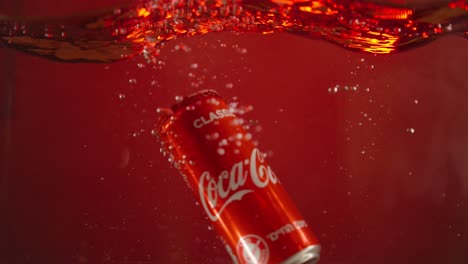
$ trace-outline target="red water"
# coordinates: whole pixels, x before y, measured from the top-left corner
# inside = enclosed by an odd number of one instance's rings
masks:
[[[108,49],[94,49],[94,55],[78,56],[93,61],[119,61],[111,64],[63,63],[15,52],[10,49],[0,49],[1,124],[0,243],[0,263],[166,263],[215,264],[228,263],[229,257],[182,178],[159,152],[159,144],[150,132],[157,117],[156,107],[172,105],[176,98],[206,88],[215,89],[229,101],[236,101],[250,111],[244,116],[256,131],[254,137],[269,155],[269,162],[323,245],[322,264],[466,263],[468,258],[468,138],[468,87],[466,76],[468,52],[466,39],[448,34],[417,48],[382,56],[345,49],[340,46],[291,34],[269,34],[220,32],[190,37],[179,37],[159,46],[160,53],[155,64],[148,64],[143,56],[121,61],[122,48],[102,54]],[[99,8],[97,1],[26,0],[21,15],[45,14],[49,17],[78,10]],[[454,10],[465,13],[464,8],[451,8],[444,3],[432,18],[443,17]],[[52,58],[64,42],[53,39]],[[80,50],[89,55],[88,41]],[[463,16],[451,21],[454,25],[463,20]],[[140,47],[132,42],[129,47]]]
[[[30,53],[61,61],[83,61],[106,62],[124,59],[143,53],[149,60],[158,53],[161,44],[177,37],[191,37],[196,35],[222,31],[251,32],[266,34],[277,32],[286,32],[312,38],[321,38],[350,49],[377,54],[385,54],[414,47],[449,33],[462,35],[468,33],[468,7],[463,1],[420,8],[409,8],[346,0],[322,0],[306,1],[266,0],[256,1],[250,0],[224,1],[147,1],[90,15],[77,15],[59,18],[37,19],[20,18],[16,19],[5,17],[0,21],[0,38],[5,45]]]

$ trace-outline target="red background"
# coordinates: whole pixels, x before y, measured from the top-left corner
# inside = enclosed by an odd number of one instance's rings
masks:
[[[172,105],[175,97],[208,88],[216,90],[228,100],[237,95],[242,106],[251,105],[255,108],[246,118],[258,121],[262,128],[255,136],[263,150],[270,154],[269,162],[324,245],[321,263],[466,263],[468,256],[468,121],[467,41],[458,37],[446,37],[420,48],[386,57],[351,52],[326,42],[282,34],[269,35],[217,33],[187,39],[183,38],[167,43],[162,50],[160,58],[162,64],[155,69],[139,58],[112,64],[67,64],[50,61],[4,49],[0,50],[1,147],[0,220],[2,246],[0,263],[228,263],[228,256],[182,179],[159,152],[159,145],[149,131],[156,120],[156,107]],[[68,14],[107,6],[117,1],[89,1],[29,0],[22,3],[0,3],[1,13],[42,16]],[[357,91],[328,92],[330,87],[357,85]],[[191,52],[176,51],[174,47],[182,44],[190,46]],[[238,48],[248,50],[244,55]],[[190,68],[195,62],[199,68]]]

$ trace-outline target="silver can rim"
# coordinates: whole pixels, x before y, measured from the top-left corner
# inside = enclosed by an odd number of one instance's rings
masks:
[[[320,251],[321,249],[320,245],[312,245],[305,248],[287,259],[284,261],[280,263],[283,264],[316,264],[318,261],[320,257]]]

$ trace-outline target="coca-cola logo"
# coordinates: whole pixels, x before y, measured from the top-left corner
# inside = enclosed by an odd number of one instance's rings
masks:
[[[265,188],[271,183],[275,185],[278,181],[276,176],[269,166],[265,164],[263,156],[258,149],[254,148],[251,153],[250,158],[236,163],[232,166],[230,170],[224,170],[219,174],[217,178],[213,177],[208,171],[202,172],[199,183],[199,192],[201,203],[211,221],[217,221],[220,216],[227,206],[235,201],[239,201],[246,195],[254,192],[254,188]],[[253,184],[247,185],[252,188],[247,188],[245,184],[249,181]]]
[[[240,238],[237,244],[237,254],[242,264],[267,264],[269,259],[269,249],[268,245],[265,240],[261,237],[257,235],[253,234],[249,234]]]

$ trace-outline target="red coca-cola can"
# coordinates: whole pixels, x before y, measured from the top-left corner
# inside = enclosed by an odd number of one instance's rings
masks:
[[[193,190],[206,214],[220,235],[225,246],[234,263],[249,264],[265,264],[270,263],[293,264],[315,263],[319,260],[320,246],[317,239],[281,184],[279,179],[265,160],[264,156],[251,140],[251,135],[244,129],[243,120],[237,117],[227,104],[215,91],[206,90],[187,97],[172,107],[172,112],[163,119],[158,128],[158,133],[163,152],[180,172],[189,186]]]

